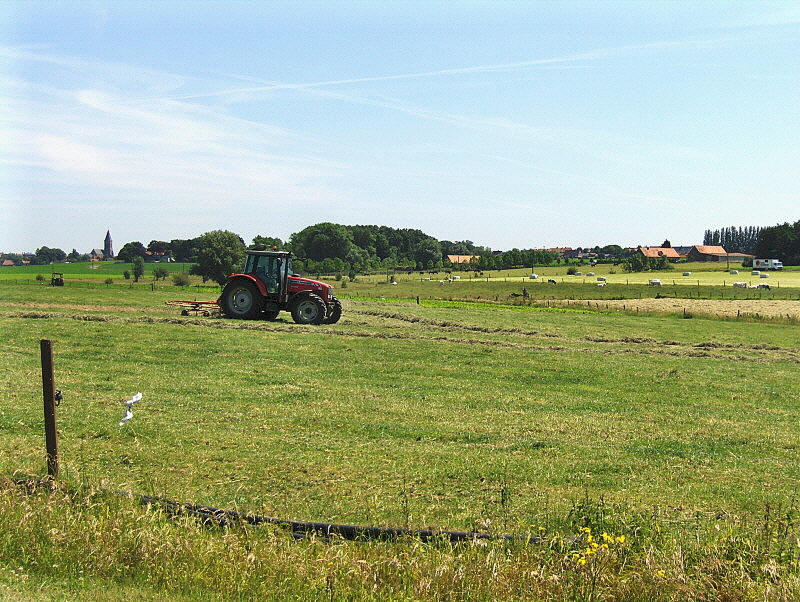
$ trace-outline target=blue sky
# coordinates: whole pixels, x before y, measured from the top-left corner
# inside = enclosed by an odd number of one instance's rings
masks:
[[[800,3],[690,2],[361,2],[11,2],[0,4],[0,211],[0,250],[32,250],[42,244],[83,251],[99,246],[108,227],[118,248],[129,240],[188,238],[218,227],[235,231],[248,240],[258,233],[286,238],[291,232],[320,221],[416,227],[442,239],[467,239],[496,248],[617,244],[699,243],[705,229],[730,225],[768,225],[800,217]]]

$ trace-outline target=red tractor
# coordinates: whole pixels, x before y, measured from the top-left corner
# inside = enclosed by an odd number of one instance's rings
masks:
[[[339,321],[342,311],[342,304],[333,294],[333,287],[325,283],[300,277],[292,272],[291,253],[280,251],[262,251],[246,250],[247,257],[243,273],[230,275],[217,302],[226,317],[238,319],[258,319],[275,320],[281,310],[290,312],[295,322],[301,324],[333,324]]]

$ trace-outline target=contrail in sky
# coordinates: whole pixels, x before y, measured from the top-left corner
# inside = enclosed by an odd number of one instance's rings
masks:
[[[691,40],[656,42],[638,45],[630,45],[604,49],[599,49],[567,56],[497,64],[444,69],[413,73],[382,75],[294,84],[290,83],[283,83],[252,87],[221,90],[212,92],[170,97],[170,100],[183,100],[212,97],[251,92],[258,92],[288,89],[294,90],[369,82],[401,80],[453,75],[502,71],[535,66],[556,65],[586,60],[587,61],[624,54],[631,51],[692,46],[703,46],[736,39],[731,36],[723,38],[700,40]]]

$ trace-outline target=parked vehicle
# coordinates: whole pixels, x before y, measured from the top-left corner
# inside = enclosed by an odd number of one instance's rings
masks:
[[[780,260],[776,259],[754,259],[752,268],[756,269],[771,270],[782,270],[784,266]]]

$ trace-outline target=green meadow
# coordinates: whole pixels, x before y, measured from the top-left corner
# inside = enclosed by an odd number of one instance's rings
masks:
[[[76,282],[110,278],[124,281],[124,271],[132,272],[132,263],[110,261],[108,262],[84,262],[42,265],[28,265],[4,267],[0,267],[0,282],[9,281],[21,284],[35,279],[37,275],[43,276],[48,283],[53,272],[63,273],[66,281]],[[192,264],[188,263],[145,263],[145,274],[142,279],[152,279],[154,268],[163,267],[171,273],[188,272]]]
[[[470,291],[452,298],[485,299],[485,303],[438,301],[418,304],[400,299],[432,283],[408,280],[395,286],[357,281],[338,291],[362,298],[346,299],[343,319],[334,326],[299,326],[286,316],[275,323],[181,316],[163,302],[180,298],[215,299],[215,289],[115,285],[52,287],[32,284],[0,286],[0,360],[0,476],[43,475],[39,339],[54,341],[57,386],[65,396],[58,410],[63,491],[26,495],[7,481],[0,485],[0,593],[35,599],[51,581],[77,598],[157,596],[149,587],[171,592],[169,599],[293,598],[456,599],[792,599],[800,595],[796,503],[800,441],[800,328],[796,325],[502,304],[506,282],[453,282],[435,287]],[[298,542],[272,529],[210,530],[187,520],[171,521],[158,513],[100,493],[102,487],[298,520],[541,535],[545,541],[534,546],[324,542],[314,539]],[[130,422],[120,428],[124,400],[139,391],[144,395]],[[376,289],[397,299],[364,298]]]

